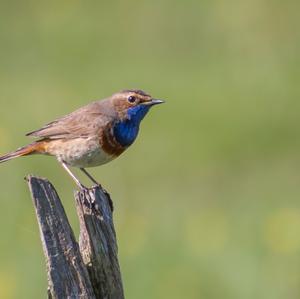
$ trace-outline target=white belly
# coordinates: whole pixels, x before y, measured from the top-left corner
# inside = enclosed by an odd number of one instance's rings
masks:
[[[89,167],[93,167],[101,165],[106,163],[114,159],[115,157],[108,154],[103,151],[100,147],[98,140],[93,139],[89,139],[79,138],[81,139],[76,139],[61,141],[58,140],[56,145],[53,145],[53,148],[51,150],[52,154],[56,156],[60,160],[64,161],[66,163],[71,166],[83,168]],[[61,149],[65,149],[62,151]]]

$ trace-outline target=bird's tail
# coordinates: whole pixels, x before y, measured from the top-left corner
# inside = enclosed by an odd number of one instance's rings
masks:
[[[0,156],[0,163],[10,160],[17,157],[29,155],[37,153],[45,152],[44,151],[43,149],[44,145],[42,141],[38,141],[20,148],[13,152],[11,152],[2,156]]]

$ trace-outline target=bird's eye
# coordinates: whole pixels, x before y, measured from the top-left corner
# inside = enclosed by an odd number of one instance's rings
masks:
[[[129,95],[128,100],[130,103],[134,103],[136,101],[136,97],[132,96],[130,96]]]

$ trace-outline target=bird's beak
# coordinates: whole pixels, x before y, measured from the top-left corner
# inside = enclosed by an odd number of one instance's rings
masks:
[[[160,104],[165,103],[165,101],[160,99],[152,99],[151,102],[152,105]]]
[[[154,105],[165,103],[165,101],[160,99],[153,99],[152,97],[152,99],[148,101],[143,103],[145,105],[153,106]]]

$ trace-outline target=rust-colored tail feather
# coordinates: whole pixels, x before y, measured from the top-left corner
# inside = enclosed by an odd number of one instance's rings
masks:
[[[41,152],[41,142],[38,141],[20,148],[15,151],[2,156],[0,156],[0,163],[10,160],[17,157],[29,155],[36,153]]]

